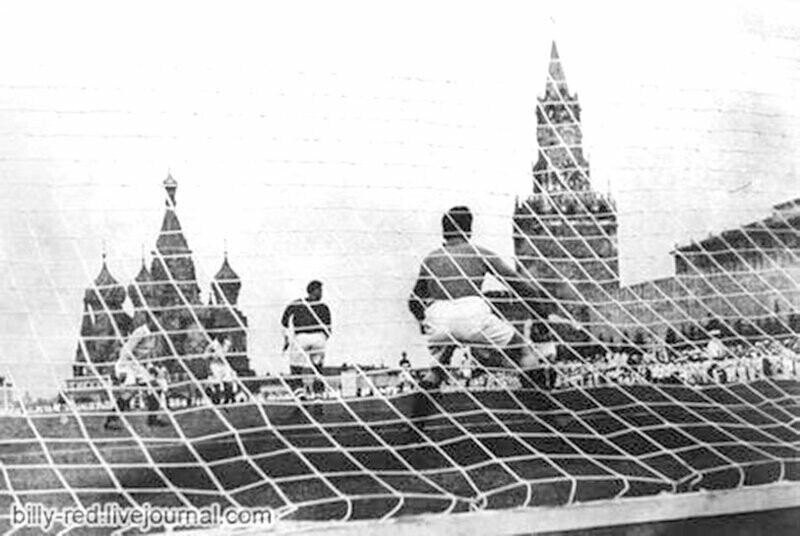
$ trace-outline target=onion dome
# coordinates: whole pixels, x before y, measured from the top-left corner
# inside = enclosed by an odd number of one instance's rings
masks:
[[[231,267],[226,253],[222,266],[215,276],[215,279],[219,281],[241,281],[238,275]]]
[[[125,288],[112,276],[107,266],[104,253],[103,258],[103,264],[100,272],[94,281],[94,286],[88,289],[85,294],[85,301],[94,308],[101,309],[119,310],[126,296]]]
[[[226,253],[221,267],[215,276],[211,286],[217,303],[228,303],[232,305],[236,304],[241,287],[241,281],[239,277],[229,264],[227,253]]]
[[[153,287],[152,283],[153,279],[145,264],[143,257],[141,267],[133,282],[128,287],[128,293],[135,308],[140,308],[150,304]]]

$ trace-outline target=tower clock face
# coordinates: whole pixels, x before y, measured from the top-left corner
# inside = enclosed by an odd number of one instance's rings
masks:
[[[577,124],[562,124],[557,127],[558,133],[560,137],[563,141],[561,142],[568,146],[572,146],[581,143],[581,134]]]

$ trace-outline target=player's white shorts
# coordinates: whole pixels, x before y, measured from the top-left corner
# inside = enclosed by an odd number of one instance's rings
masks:
[[[324,358],[327,339],[326,335],[322,332],[314,332],[310,333],[299,333],[295,334],[288,351],[289,355],[290,366],[301,367],[311,367],[310,363],[320,364]]]
[[[515,333],[514,327],[508,322],[493,314],[490,307],[484,298],[476,296],[470,296],[451,300],[444,300],[436,301],[427,308],[425,321],[429,329],[428,340],[430,346],[461,343],[471,345],[480,345],[497,349],[503,349],[508,345]]]
[[[128,387],[137,385],[139,380],[146,381],[146,377],[144,371],[141,366],[136,363],[123,359],[118,359],[114,366],[115,374],[121,381],[120,383],[124,386]]]

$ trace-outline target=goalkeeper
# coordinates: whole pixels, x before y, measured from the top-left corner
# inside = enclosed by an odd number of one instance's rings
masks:
[[[442,219],[443,245],[429,253],[421,265],[418,278],[409,299],[409,309],[419,323],[421,332],[427,336],[429,349],[433,357],[441,364],[448,365],[456,346],[460,344],[473,347],[488,349],[488,353],[501,354],[524,370],[537,369],[544,365],[545,358],[507,321],[493,314],[491,307],[481,290],[486,274],[492,274],[506,285],[517,295],[528,301],[541,296],[541,292],[533,282],[520,276],[495,253],[471,242],[472,215],[468,207],[458,205],[445,213]],[[437,387],[442,381],[442,371],[434,366],[424,382]],[[537,310],[542,300],[537,300]]]
[[[155,377],[144,364],[152,358],[157,346],[157,327],[147,312],[138,311],[134,317],[134,325],[137,326],[122,346],[114,366],[115,383],[119,386],[114,388],[120,413],[130,411],[133,394],[144,387],[146,391],[145,400],[148,412],[147,423],[154,426],[162,426],[166,424],[157,417],[156,413],[159,407]],[[115,422],[120,420],[116,413],[112,413],[105,422],[104,427],[110,429]]]

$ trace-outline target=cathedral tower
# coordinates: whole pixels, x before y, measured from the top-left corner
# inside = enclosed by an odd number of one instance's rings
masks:
[[[232,368],[241,376],[248,376],[254,374],[249,369],[249,363],[247,357],[247,318],[239,308],[237,303],[242,281],[230,265],[226,251],[222,265],[211,284],[211,301],[209,305],[209,330],[213,338],[223,342],[228,339],[231,344],[227,358]]]
[[[192,305],[200,305],[199,288],[196,279],[196,270],[191,256],[192,252],[184,235],[176,211],[176,199],[177,181],[169,174],[163,183],[166,193],[166,207],[160,232],[157,240],[150,272],[153,279],[157,284],[153,285],[154,304],[161,307]]]

